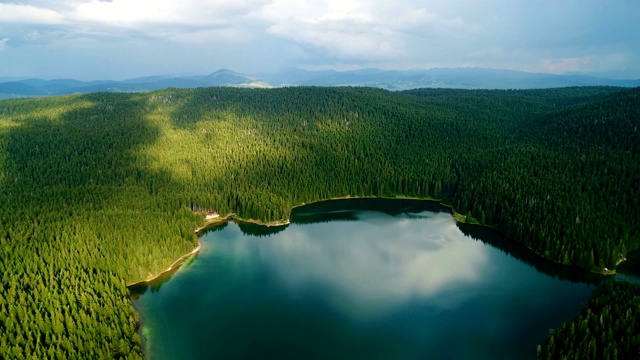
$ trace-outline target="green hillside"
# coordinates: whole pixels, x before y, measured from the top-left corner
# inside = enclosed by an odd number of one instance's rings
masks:
[[[23,356],[73,358],[142,357],[136,326],[138,318],[125,285],[159,272],[196,245],[195,228],[203,224],[203,211],[212,210],[267,222],[287,220],[293,205],[342,196],[406,196],[437,199],[503,232],[550,259],[596,271],[613,268],[628,251],[639,247],[640,189],[640,88],[626,90],[605,87],[510,91],[471,91],[431,89],[394,93],[378,89],[301,87],[264,90],[227,88],[173,89],[137,94],[102,93],[0,101],[0,319],[0,353],[12,359]]]

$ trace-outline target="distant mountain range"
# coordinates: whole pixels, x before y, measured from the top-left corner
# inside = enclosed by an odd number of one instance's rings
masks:
[[[640,79],[615,79],[578,74],[560,75],[482,68],[436,68],[427,70],[411,70],[407,71],[372,69],[366,69],[346,71],[310,71],[298,69],[288,69],[274,74],[252,75],[239,73],[226,69],[222,69],[208,75],[188,76],[150,76],[118,81],[105,80],[88,82],[70,79],[45,80],[41,79],[24,79],[0,78],[0,98],[44,96],[96,92],[139,92],[170,88],[191,88],[221,86],[264,88],[290,86],[359,86],[376,87],[391,90],[404,90],[418,88],[506,89],[548,88],[576,86],[609,86],[632,87],[640,86]]]

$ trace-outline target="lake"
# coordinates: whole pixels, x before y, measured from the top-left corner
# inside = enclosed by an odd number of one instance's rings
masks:
[[[577,314],[596,286],[597,276],[546,261],[489,228],[456,223],[446,208],[432,202],[407,200],[359,199],[322,202],[294,209],[291,225],[270,228],[249,224],[229,223],[207,231],[201,239],[201,251],[176,272],[148,286],[132,289],[134,305],[141,315],[141,332],[147,356],[153,359],[245,359],[266,358],[289,359],[536,359],[536,344],[542,344],[550,330]]]

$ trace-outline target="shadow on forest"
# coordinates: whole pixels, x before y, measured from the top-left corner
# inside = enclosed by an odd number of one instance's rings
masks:
[[[90,270],[115,272],[126,278],[136,278],[160,267],[192,245],[195,216],[183,211],[184,205],[174,198],[168,198],[167,194],[179,194],[185,185],[175,179],[165,170],[151,168],[141,149],[156,143],[161,134],[159,129],[148,117],[148,94],[94,93],[84,95],[11,101],[3,104],[9,111],[19,115],[10,120],[15,124],[3,133],[4,159],[0,164],[4,179],[0,185],[5,196],[0,210],[10,215],[1,220],[16,224],[47,225],[39,227],[37,235],[28,235],[36,243],[46,241],[60,247],[71,248],[76,257],[65,266],[74,267],[78,261]],[[144,236],[135,235],[136,231],[145,231]]]
[[[579,283],[598,284],[607,278],[606,276],[593,273],[573,266],[560,264],[544,258],[537,254],[532,250],[514,240],[507,237],[499,231],[495,229],[480,225],[469,224],[456,222],[457,227],[466,235],[490,245],[500,250],[518,260],[533,267],[539,272],[558,279]]]
[[[401,214],[412,213],[418,213],[423,211],[438,212],[450,212],[450,208],[446,207],[435,201],[408,199],[366,198],[354,198],[352,199],[342,199],[321,201],[294,208],[291,215],[291,222],[295,224],[305,224],[322,222],[343,221],[355,221],[359,220],[355,213],[357,211],[375,211],[394,216]]]
[[[134,150],[143,145],[153,143],[159,135],[158,130],[144,118],[144,107],[141,98],[125,94],[114,94],[96,93],[70,98],[41,100],[53,102],[66,100],[69,104],[84,103],[85,106],[57,114],[56,104],[23,120],[6,134],[6,160],[4,166],[6,185],[24,189],[16,193],[22,195],[31,194],[31,200],[52,206],[51,202],[61,207],[76,207],[86,205],[92,210],[117,196],[114,192],[130,180],[141,182],[154,175],[146,174]],[[46,194],[48,198],[38,198]],[[26,199],[13,199],[19,201]]]
[[[23,205],[27,207],[42,203],[68,211],[93,210],[127,194],[119,193],[123,186],[132,185],[146,187],[152,197],[156,186],[166,186],[172,189],[181,189],[181,184],[170,176],[145,168],[144,160],[137,158],[135,150],[142,146],[153,144],[160,135],[159,130],[145,117],[149,96],[145,95],[95,93],[76,97],[69,102],[86,102],[91,105],[71,110],[51,117],[34,115],[6,133],[6,157],[4,165],[4,187],[18,187],[22,190],[11,192],[22,197],[10,199],[16,207]],[[228,106],[256,93],[241,89],[222,89],[212,88],[186,91],[161,91],[150,96],[166,94],[182,97],[175,114],[186,114],[182,119],[172,119],[174,126],[187,128],[203,118],[215,106]],[[538,260],[526,254],[529,250],[511,241],[492,237],[491,244],[551,275],[579,279],[566,267]],[[341,201],[328,203],[318,203],[299,208],[292,215],[292,221],[300,223],[323,221],[351,220],[351,214],[334,209],[332,214],[322,206],[342,206]],[[256,164],[235,164],[256,179],[273,178],[271,160],[263,158]],[[350,210],[377,210],[393,215],[395,210],[387,204],[361,199],[347,201]],[[237,192],[242,208],[247,202],[262,203],[267,207],[274,207],[260,198],[248,199],[241,189],[223,187],[224,191]],[[242,228],[245,233],[265,235],[283,230],[276,227],[267,231],[253,225],[243,224]],[[335,159],[330,148],[322,144],[314,149],[317,158]],[[292,168],[284,172],[293,180],[286,188],[290,189],[304,187],[303,180],[299,180]],[[460,228],[467,234],[482,232],[479,228],[460,224]],[[400,213],[415,205],[409,200],[394,200],[401,204]],[[263,184],[253,183],[255,187],[265,192],[273,190]],[[324,184],[325,189],[314,189],[323,194],[330,193],[330,184]],[[279,181],[288,180],[282,176]],[[314,215],[304,215],[305,211]],[[224,99],[223,95],[234,100]],[[25,194],[31,194],[27,200]]]
[[[193,228],[187,229],[192,218],[186,213],[170,213],[180,207],[176,202],[168,204],[153,191],[160,187],[180,190],[180,185],[164,172],[148,167],[140,149],[155,143],[160,135],[159,129],[147,117],[146,94],[93,93],[84,95],[3,101],[0,105],[0,200],[0,223],[8,226],[0,230],[0,252],[7,255],[0,258],[0,265],[13,283],[11,292],[0,294],[19,309],[20,317],[11,314],[10,320],[23,324],[7,332],[9,340],[25,353],[46,354],[47,348],[67,349],[55,356],[61,358],[84,357],[92,358],[125,356],[129,351],[140,352],[134,324],[124,319],[133,319],[133,310],[125,300],[124,281],[160,268],[177,253],[190,246],[193,238]],[[53,327],[41,328],[34,319],[44,313],[54,314],[82,331],[58,332],[53,318]],[[91,354],[77,355],[83,345],[96,350]],[[162,232],[161,236],[154,236],[153,231]],[[28,334],[40,334],[30,340]],[[87,318],[83,311],[93,315]]]
[[[326,91],[313,88],[277,89],[200,88],[202,89],[159,92],[157,96],[172,102],[170,116],[171,125],[173,129],[195,131],[202,122],[208,122],[201,130],[206,135],[198,138],[196,145],[206,147],[208,156],[218,157],[224,169],[201,177],[209,179],[227,199],[228,211],[237,213],[242,217],[266,221],[281,220],[287,217],[288,208],[308,199],[310,194],[329,194],[332,184],[327,182],[319,185],[314,177],[318,175],[320,167],[318,161],[332,162],[339,158],[325,141],[315,136],[318,129],[313,123],[320,121],[321,115],[309,113],[311,103],[318,101],[339,102],[344,96],[343,90],[330,91],[329,100],[322,98]],[[240,224],[245,232],[255,234],[266,234],[261,230],[256,230],[251,224]]]

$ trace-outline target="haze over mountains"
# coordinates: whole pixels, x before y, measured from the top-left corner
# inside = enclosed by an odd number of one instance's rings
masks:
[[[580,74],[561,75],[481,68],[437,68],[426,70],[397,70],[367,69],[343,71],[328,70],[322,71],[309,71],[294,68],[281,71],[277,73],[257,75],[239,73],[225,68],[207,75],[183,76],[160,75],[135,78],[119,81],[106,80],[82,81],[71,79],[58,79],[54,80],[11,78],[0,78],[0,98],[45,96],[97,92],[141,92],[169,88],[192,88],[216,86],[250,87],[261,88],[292,86],[358,86],[375,87],[390,90],[404,90],[418,88],[504,89],[552,88],[574,86],[610,86],[633,87],[640,86],[640,79],[617,79]]]

